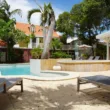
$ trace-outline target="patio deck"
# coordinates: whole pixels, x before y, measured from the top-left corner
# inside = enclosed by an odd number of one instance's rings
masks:
[[[110,108],[110,91],[106,91],[102,89],[97,88],[93,88],[96,87],[90,84],[80,86],[82,91],[79,94],[76,90],[76,79],[63,81],[36,81],[28,80],[24,79],[24,93],[20,93],[19,90],[18,86],[17,88],[16,86],[9,90],[8,94],[0,94],[0,110],[94,110],[92,109],[97,110],[97,108],[100,110],[109,110]],[[82,76],[85,75],[90,76],[88,75],[93,75],[100,74],[97,72],[92,72],[88,73],[88,72],[85,74],[81,73],[80,75]],[[101,72],[101,74],[108,75],[110,76],[110,71],[106,71],[108,72]],[[88,88],[89,86],[89,90]],[[90,88],[91,86],[91,90]]]

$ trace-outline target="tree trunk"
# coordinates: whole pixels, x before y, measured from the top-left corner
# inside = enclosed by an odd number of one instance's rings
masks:
[[[44,24],[43,26],[43,44],[45,42],[46,36],[46,29]]]
[[[94,48],[92,44],[92,54],[94,57]]]
[[[48,57],[50,46],[50,45],[52,38],[55,24],[55,18],[54,16],[51,20],[51,23],[49,27],[48,33],[44,42],[44,49],[42,54],[41,59],[47,59]]]

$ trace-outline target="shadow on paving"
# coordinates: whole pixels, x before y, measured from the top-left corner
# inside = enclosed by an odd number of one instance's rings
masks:
[[[0,95],[0,99],[4,97],[6,98],[9,97],[8,100],[9,102],[11,98],[11,103],[7,102],[5,102],[6,100],[4,99],[0,101],[0,110],[70,110],[74,109],[74,106],[77,105],[94,105],[92,106],[99,105],[105,105],[110,104],[109,100],[110,98],[110,92],[104,91],[105,90],[95,89],[97,90],[91,89],[87,90],[87,89],[82,91],[84,92],[77,93],[76,90],[76,86],[70,85],[70,84],[65,86],[63,85],[57,86],[57,88],[55,89],[49,88],[37,87],[37,85],[35,86],[31,86],[31,91],[24,90],[24,93],[20,93],[19,91],[12,91],[7,94],[9,94],[8,96],[6,95],[2,96],[2,94]],[[4,109],[2,105],[6,106],[4,107]],[[13,109],[10,108],[12,107]]]

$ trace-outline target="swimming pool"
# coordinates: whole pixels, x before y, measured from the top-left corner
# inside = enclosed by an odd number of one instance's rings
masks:
[[[7,76],[15,75],[13,76],[17,75],[15,76],[21,75],[19,76],[24,75],[29,75],[43,77],[57,77],[68,76],[68,74],[66,73],[59,73],[51,72],[53,73],[49,72],[42,72],[39,74],[36,73],[36,75],[31,73],[30,70],[30,65],[1,65],[0,68],[0,74],[4,76],[5,76],[9,75]]]

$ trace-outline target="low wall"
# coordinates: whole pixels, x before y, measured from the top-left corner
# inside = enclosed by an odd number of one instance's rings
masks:
[[[55,65],[59,65],[58,64],[57,62],[61,60],[65,60],[63,59],[41,59],[41,70],[53,70],[53,66]]]
[[[61,66],[61,70],[63,71],[67,71],[82,72],[93,72],[102,71],[106,71],[110,70],[110,61],[104,60],[96,60],[98,61],[90,60],[92,61],[84,60],[77,61],[73,60],[61,60],[63,61],[58,61],[59,65]]]
[[[53,70],[53,66],[57,64],[57,61],[60,59],[41,59],[41,70]]]

